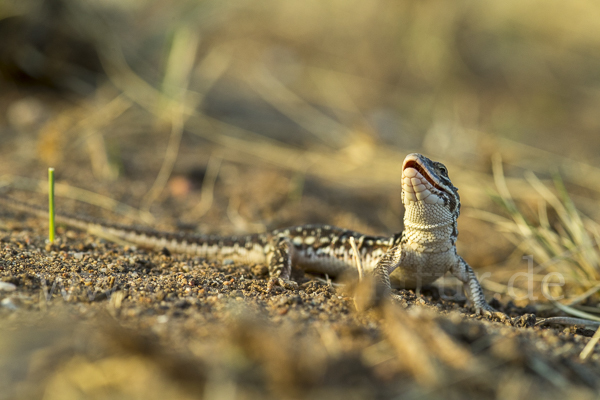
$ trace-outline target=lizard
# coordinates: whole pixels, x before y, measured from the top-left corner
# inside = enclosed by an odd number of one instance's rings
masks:
[[[162,232],[150,229],[108,223],[86,217],[57,214],[56,221],[81,230],[101,233],[109,238],[115,238],[146,248],[193,255],[212,260],[230,260],[243,263],[267,264],[269,271],[269,291],[276,285],[291,287],[297,286],[291,279],[292,266],[334,277],[348,273],[356,273],[357,269],[350,238],[354,240],[360,256],[360,262],[373,279],[377,290],[377,297],[401,300],[400,296],[392,293],[392,284],[409,288],[416,288],[433,282],[448,271],[463,283],[467,297],[477,313],[489,317],[508,318],[504,314],[493,309],[485,300],[482,288],[473,270],[457,252],[456,243],[458,234],[457,223],[461,205],[458,189],[451,183],[446,166],[417,153],[407,155],[402,165],[402,201],[405,209],[404,220],[404,230],[388,237],[367,235],[329,225],[303,225],[261,233],[237,236],[215,236]],[[47,210],[0,195],[0,204],[16,210],[47,217]]]

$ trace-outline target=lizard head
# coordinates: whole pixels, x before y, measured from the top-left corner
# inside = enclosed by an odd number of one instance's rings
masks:
[[[403,163],[402,184],[402,197],[405,207],[418,204],[427,205],[436,205],[445,207],[449,212],[457,217],[460,210],[460,202],[457,188],[453,186],[449,178],[447,169],[442,163],[433,161],[423,155],[416,153],[410,153],[405,159]]]

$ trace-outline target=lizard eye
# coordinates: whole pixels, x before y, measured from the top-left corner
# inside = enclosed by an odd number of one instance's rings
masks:
[[[447,168],[443,165],[439,164],[438,167],[438,168],[441,173],[442,174],[447,176],[448,170],[447,172]]]

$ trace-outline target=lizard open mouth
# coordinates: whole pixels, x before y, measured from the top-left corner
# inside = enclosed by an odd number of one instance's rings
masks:
[[[443,191],[443,190],[440,186],[431,176],[425,168],[416,160],[410,160],[406,161],[403,168],[403,172],[408,168],[412,168],[414,169],[422,175],[432,186],[441,191]]]

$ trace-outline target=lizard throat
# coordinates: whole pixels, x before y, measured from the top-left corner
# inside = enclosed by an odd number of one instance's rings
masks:
[[[405,220],[404,225],[406,229],[424,231],[431,231],[436,230],[450,226],[451,226],[455,223],[451,220],[437,223],[430,224],[415,222],[409,220]]]

